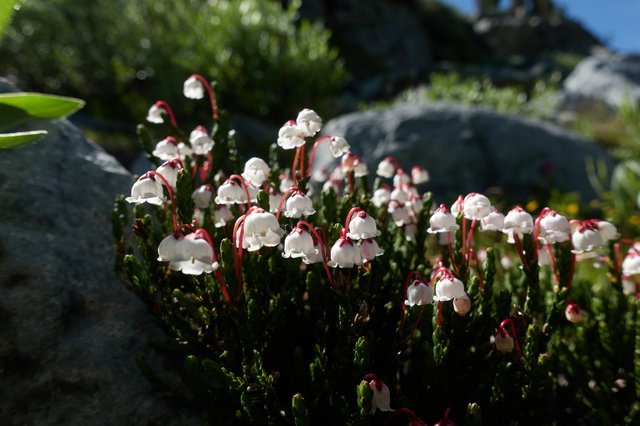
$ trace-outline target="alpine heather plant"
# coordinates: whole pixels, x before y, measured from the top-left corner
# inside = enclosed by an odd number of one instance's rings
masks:
[[[219,109],[208,81],[196,74],[184,82],[184,95],[194,99],[207,98],[213,121],[188,134],[177,125],[170,105],[160,100],[149,109],[148,127],[140,125],[137,134],[154,168],[133,182],[130,196],[117,198],[113,222],[119,269],[124,273],[128,285],[145,303],[167,335],[163,348],[186,383],[171,382],[173,376],[137,357],[141,371],[169,399],[209,413],[212,424],[410,424],[619,424],[640,422],[640,319],[637,300],[640,277],[640,243],[620,238],[614,225],[601,219],[570,218],[546,207],[534,216],[519,205],[507,210],[481,193],[462,194],[455,200],[437,200],[420,188],[430,177],[421,165],[406,170],[391,156],[379,163],[372,189],[365,163],[341,135],[322,135],[322,118],[308,107],[279,129],[268,160],[238,153],[226,113]],[[332,172],[313,173],[316,148],[325,143],[337,162]],[[127,237],[129,206],[133,206],[133,231],[138,247],[134,252]]]

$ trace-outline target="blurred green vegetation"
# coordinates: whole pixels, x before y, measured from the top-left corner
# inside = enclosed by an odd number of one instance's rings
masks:
[[[484,106],[503,113],[516,114],[545,119],[553,118],[558,111],[559,103],[557,94],[558,86],[557,78],[551,78],[547,81],[537,81],[529,92],[518,86],[496,87],[488,77],[478,78],[463,78],[459,73],[435,73],[430,76],[431,84],[427,87],[423,86],[407,89],[392,100],[390,104],[417,104],[440,100],[469,105]],[[363,107],[383,107],[388,106],[389,102],[384,101]]]
[[[55,0],[43,1],[26,0],[15,18],[0,49],[0,73],[16,77],[22,88],[76,96],[87,100],[87,113],[95,116],[130,122],[132,117],[143,116],[153,99],[162,98],[171,104],[182,96],[175,88],[175,82],[184,80],[195,71],[222,83],[217,90],[230,110],[281,121],[308,104],[325,114],[330,113],[333,103],[330,99],[341,89],[347,78],[337,51],[329,46],[330,33],[320,25],[298,20],[299,1],[294,1],[285,9],[277,2],[269,0],[223,1],[179,0],[175,1],[151,0],[130,1],[124,0]],[[194,110],[185,110],[182,117],[192,117]]]

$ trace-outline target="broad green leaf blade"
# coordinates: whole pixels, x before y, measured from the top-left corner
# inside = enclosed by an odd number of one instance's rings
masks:
[[[73,113],[84,106],[84,101],[74,98],[36,93],[21,92],[15,93],[0,94],[0,130],[11,128],[23,123],[31,118],[47,119],[49,120],[63,118]]]
[[[34,141],[42,137],[48,133],[44,130],[36,130],[38,131],[33,131],[13,133],[0,134],[0,149],[4,149],[11,148]]]
[[[0,0],[0,40],[4,32],[5,28],[9,21],[13,13],[17,9],[16,7],[20,0]]]

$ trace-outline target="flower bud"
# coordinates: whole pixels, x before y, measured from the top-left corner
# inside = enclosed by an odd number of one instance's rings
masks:
[[[463,317],[467,315],[471,309],[471,299],[466,295],[459,297],[455,297],[453,300],[453,304],[454,310],[459,316]]]
[[[580,323],[583,319],[584,316],[582,310],[575,303],[570,302],[565,309],[565,316],[568,321],[575,324]]]
[[[494,337],[495,337],[495,345],[497,350],[502,353],[507,353],[513,351],[515,344],[513,337],[505,330],[502,328],[499,328]]]

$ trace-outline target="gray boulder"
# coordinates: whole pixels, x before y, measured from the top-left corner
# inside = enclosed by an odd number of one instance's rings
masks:
[[[552,187],[564,191],[578,191],[585,201],[596,195],[590,185],[585,168],[585,161],[592,159],[603,160],[611,167],[613,160],[605,150],[569,131],[548,123],[503,114],[482,108],[435,102],[429,104],[399,107],[349,114],[326,122],[323,134],[344,136],[351,145],[352,151],[365,159],[372,176],[380,160],[390,155],[397,159],[401,166],[408,172],[413,165],[420,165],[429,171],[431,179],[424,187],[440,197],[484,191],[491,187],[501,187],[510,199],[523,202],[528,196],[547,193]],[[316,167],[331,168],[332,160],[326,147],[317,153]]]
[[[32,144],[0,152],[0,197],[2,205],[0,220],[0,416],[2,425],[169,425],[202,424],[201,420],[168,404],[140,373],[135,363],[135,353],[143,353],[153,362],[162,362],[148,347],[149,337],[161,338],[161,334],[141,302],[123,286],[115,274],[110,217],[115,194],[131,191],[131,176],[117,161],[84,137],[78,129],[65,120],[52,122],[40,122],[33,128],[44,128],[50,132],[48,136]]]
[[[595,54],[582,60],[564,82],[564,91],[570,103],[579,103],[595,100],[601,101],[613,107],[618,107],[625,101],[636,103],[640,101],[640,55],[617,53],[600,50]]]

